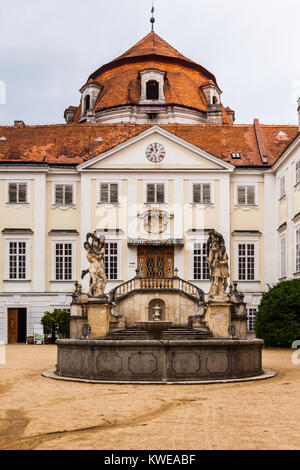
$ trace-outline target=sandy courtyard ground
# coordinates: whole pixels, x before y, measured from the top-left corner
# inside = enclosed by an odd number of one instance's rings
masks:
[[[159,385],[103,385],[56,381],[40,376],[44,370],[54,368],[56,361],[56,346],[37,346],[11,345],[6,347],[7,364],[0,366],[0,449],[38,450],[47,449],[161,450],[234,449],[300,449],[300,365],[294,365],[291,360],[292,350],[264,350],[263,357],[264,368],[276,370],[279,374],[275,378],[259,382],[210,385],[169,386]]]

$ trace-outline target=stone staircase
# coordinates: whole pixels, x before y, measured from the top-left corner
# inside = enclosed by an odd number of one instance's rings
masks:
[[[190,328],[186,326],[179,325],[177,326],[173,326],[168,330],[163,332],[162,336],[162,340],[198,340],[209,339],[213,337],[210,330],[207,326],[203,326],[198,328]],[[137,327],[127,327],[127,328],[111,330],[108,334],[104,339],[107,340],[144,340],[148,339],[147,333]]]

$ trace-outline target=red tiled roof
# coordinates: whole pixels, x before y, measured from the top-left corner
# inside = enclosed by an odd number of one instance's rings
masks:
[[[126,62],[127,64],[132,59],[136,59],[140,60],[141,57],[152,56],[156,56],[168,58],[174,60],[174,59],[181,62],[184,61],[202,71],[206,77],[215,82],[216,80],[213,74],[195,62],[187,58],[154,32],[151,32],[142,39],[123,54],[107,64],[101,67],[90,76],[89,79],[95,79],[103,69],[114,68],[117,64]]]
[[[68,124],[64,125],[26,126],[21,128],[13,127],[0,127],[0,138],[5,136],[6,140],[0,140],[0,162],[16,163],[44,162],[50,164],[79,164],[104,152],[150,128],[150,125],[116,124]],[[222,125],[204,124],[190,125],[178,124],[176,125],[161,125],[160,127],[215,156],[236,166],[261,166],[262,162],[258,148],[255,131],[253,125]],[[274,163],[297,134],[298,126],[271,126],[259,124],[264,140],[265,151],[269,165]],[[230,158],[232,152],[239,152],[242,156],[238,160]],[[281,131],[287,136],[284,140],[277,137]],[[101,142],[94,140],[99,137],[103,138]]]

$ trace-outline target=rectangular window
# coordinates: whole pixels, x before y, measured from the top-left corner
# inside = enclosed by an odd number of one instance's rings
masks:
[[[13,242],[9,242],[9,280],[26,280],[26,242],[22,241],[15,241]]]
[[[254,326],[257,310],[257,308],[254,308],[250,307],[252,308],[247,308],[247,329],[249,332],[253,332],[254,330]]]
[[[150,183],[152,184],[147,184],[147,203],[149,204],[164,203],[165,201],[165,187],[164,183]]]
[[[300,158],[296,163],[296,185],[300,183]]]
[[[286,276],[286,238],[285,236],[280,239],[280,277],[283,278]]]
[[[240,185],[238,186],[237,187],[237,204],[240,205],[255,205],[255,186],[251,185],[244,186]]]
[[[73,265],[72,258],[72,243],[55,243],[55,280],[60,281],[71,281],[73,276],[72,275],[73,269],[72,263]]]
[[[206,204],[210,204],[211,202],[211,184],[209,183],[194,183],[193,186],[193,203]]]
[[[105,259],[104,257],[105,265],[105,272],[108,279],[109,280],[117,280],[118,278],[118,243],[114,242],[107,242],[105,246]]]
[[[296,231],[296,272],[300,272],[300,226]]]
[[[193,260],[193,274],[194,280],[208,280],[210,279],[208,262],[207,255],[207,247],[206,242],[202,242],[204,243],[195,243],[194,245]]]
[[[22,204],[27,203],[27,183],[9,183],[8,186],[8,202],[11,203]]]
[[[280,179],[280,199],[284,197],[286,194],[286,182],[285,175],[283,175]]]
[[[55,187],[55,204],[70,205],[74,204],[73,203],[73,185],[71,184],[56,184]]]
[[[119,202],[119,197],[118,192],[119,194],[118,187],[118,183],[101,183],[100,186],[100,194],[99,199],[100,203],[102,203],[115,204]]]
[[[249,281],[255,280],[255,247],[254,243],[239,243],[238,246],[238,280],[242,280]]]

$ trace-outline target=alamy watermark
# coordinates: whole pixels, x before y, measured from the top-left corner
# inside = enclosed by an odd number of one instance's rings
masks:
[[[0,105],[2,104],[6,104],[6,85],[4,81],[0,80]]]
[[[293,352],[292,357],[292,363],[295,365],[299,365],[300,363],[300,340],[297,340],[292,343],[292,349],[296,349],[297,350]]]

